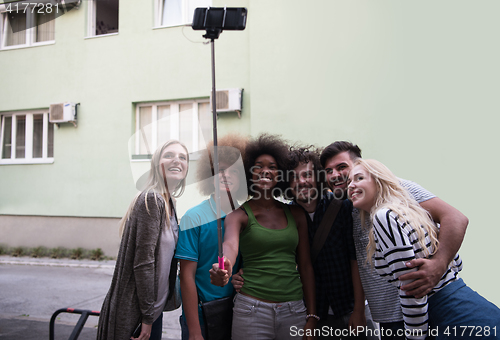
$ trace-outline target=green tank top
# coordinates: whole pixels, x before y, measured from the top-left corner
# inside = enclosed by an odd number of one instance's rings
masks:
[[[303,296],[302,286],[296,264],[296,251],[299,239],[297,227],[288,205],[282,204],[288,223],[286,228],[277,230],[265,228],[258,223],[249,205],[246,202],[243,206],[248,216],[248,223],[240,236],[239,246],[243,262],[243,271],[244,285],[241,291],[256,298],[279,302],[302,300]]]

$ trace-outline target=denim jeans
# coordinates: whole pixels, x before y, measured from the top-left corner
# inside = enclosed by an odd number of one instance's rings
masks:
[[[317,338],[320,339],[361,339],[366,340],[367,338],[365,333],[349,332],[349,322],[352,312],[342,316],[337,317],[333,315],[328,315],[328,317],[319,321],[317,325],[316,329],[322,331]]]
[[[433,295],[428,299],[429,311],[429,323],[431,335],[438,340],[442,339],[447,340],[453,338],[481,338],[500,339],[500,310],[497,306],[490,302],[466,285],[461,278],[450,283]]]
[[[162,336],[162,327],[163,313],[161,313],[159,317],[155,320],[152,326],[151,334],[150,336],[150,340],[161,340]]]
[[[267,303],[238,293],[235,297],[234,301],[233,316],[232,339],[242,339],[263,340],[274,339],[278,340],[287,339],[302,339],[302,337],[292,335],[305,327],[306,319],[306,308],[302,300],[277,303]]]

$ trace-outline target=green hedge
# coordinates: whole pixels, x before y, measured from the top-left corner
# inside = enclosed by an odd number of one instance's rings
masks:
[[[45,257],[54,258],[88,259],[95,260],[108,260],[113,258],[105,256],[105,255],[101,248],[87,250],[89,249],[78,248],[70,249],[61,247],[53,248],[48,248],[41,246],[33,248],[21,247],[9,247],[4,245],[0,245],[0,255],[7,255],[15,257],[19,257],[23,256],[37,258]]]

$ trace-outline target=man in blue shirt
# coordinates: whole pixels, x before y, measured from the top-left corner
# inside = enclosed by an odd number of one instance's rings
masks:
[[[224,287],[218,287],[211,284],[208,273],[217,257],[218,251],[217,221],[215,207],[215,202],[213,196],[200,204],[188,210],[181,220],[181,229],[175,255],[176,258],[180,259],[181,267],[181,289],[183,305],[183,312],[181,318],[181,327],[183,331],[183,340],[186,334],[201,332],[198,336],[204,334],[204,321],[202,315],[201,310],[198,306],[198,296],[201,302],[212,301],[219,298],[230,296],[234,293],[232,285],[227,285]],[[191,318],[190,312],[195,316]],[[196,338],[194,333],[191,338]],[[225,222],[223,217],[222,224]],[[192,331],[187,333],[188,329]],[[188,327],[190,323],[192,327]]]
[[[224,223],[225,215],[238,207],[238,200],[244,200],[247,196],[244,171],[241,156],[244,151],[245,139],[236,135],[228,135],[219,139],[218,153],[219,157],[219,175],[213,176],[214,170],[212,160],[213,146],[207,145],[208,152],[203,153],[198,161],[197,176],[200,192],[210,197],[198,205],[188,210],[181,219],[179,237],[175,253],[175,257],[179,259],[181,269],[180,273],[182,304],[183,311],[180,321],[183,340],[194,339],[201,340],[205,338],[205,324],[199,302],[207,302],[233,295],[233,285],[227,285],[223,287],[212,285],[210,281],[209,270],[218,257],[218,238],[216,204],[214,199],[215,183],[219,180],[219,192],[221,200],[222,229],[224,233]],[[233,268],[238,268],[237,262]]]

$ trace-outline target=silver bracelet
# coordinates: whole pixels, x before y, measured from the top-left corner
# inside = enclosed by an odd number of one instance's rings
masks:
[[[306,321],[310,318],[314,318],[318,321],[320,321],[320,317],[314,314],[309,314],[307,315],[306,316]]]

